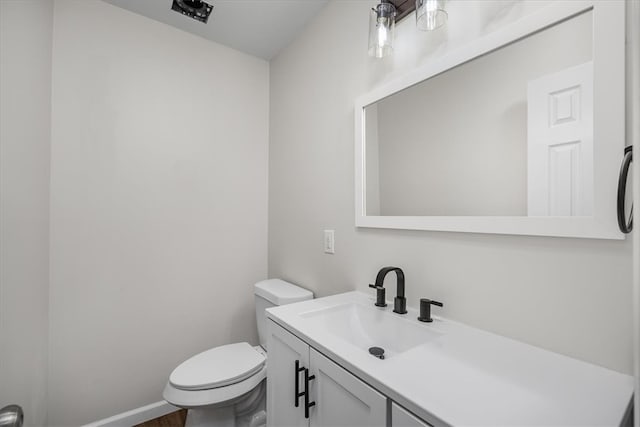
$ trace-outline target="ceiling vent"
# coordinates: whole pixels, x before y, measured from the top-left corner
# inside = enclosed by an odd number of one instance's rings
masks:
[[[210,14],[213,8],[213,6],[201,0],[173,0],[171,9],[184,15],[203,23],[207,23]]]

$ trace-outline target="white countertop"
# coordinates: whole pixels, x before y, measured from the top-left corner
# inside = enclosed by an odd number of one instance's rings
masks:
[[[407,315],[392,314],[392,304],[385,308],[373,307],[375,297],[359,292],[341,294],[268,309],[267,316],[373,387],[435,426],[524,426],[618,426],[622,420],[633,393],[633,377],[435,316],[433,324],[416,321],[417,312],[409,307]],[[436,332],[437,338],[381,361],[345,340],[333,335],[301,314],[346,303],[353,303],[387,312],[404,320]]]

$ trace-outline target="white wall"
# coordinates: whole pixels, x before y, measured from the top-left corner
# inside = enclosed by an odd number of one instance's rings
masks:
[[[1,0],[0,5],[0,333],[0,407],[13,403],[21,405],[25,411],[26,425],[44,425],[46,417],[46,394],[49,239],[48,217],[49,211],[50,110],[51,90],[51,52],[53,5],[49,0]]]
[[[253,284],[267,275],[267,185],[269,69],[268,63],[97,0],[56,0],[54,17],[51,203],[50,368],[49,395],[49,424],[70,426],[92,421],[157,401],[172,369],[185,359],[210,347],[241,340],[257,343],[252,294]]]
[[[464,64],[378,102],[378,126],[380,209],[382,215],[527,216],[527,101],[528,82],[592,60],[593,13],[585,13]]]
[[[449,24],[435,33],[418,33],[411,17],[398,24],[395,56],[381,61],[367,57],[368,11],[375,2],[341,0],[331,2],[292,45],[271,63],[271,91],[269,207],[269,275],[298,282],[321,296],[352,289],[367,291],[380,266],[395,265],[405,269],[408,304],[415,307],[422,296],[444,301],[445,306],[436,312],[471,325],[627,373],[632,372],[631,313],[631,241],[618,241],[383,230],[354,228],[354,98],[424,61],[449,52],[467,41],[542,7],[544,2],[449,1]],[[336,229],[336,255],[323,255],[322,229]],[[386,285],[393,288],[393,277]]]

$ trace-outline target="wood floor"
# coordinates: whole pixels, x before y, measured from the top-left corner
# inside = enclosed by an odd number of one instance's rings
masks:
[[[187,413],[187,409],[183,409],[178,411],[170,413],[161,417],[144,422],[133,427],[184,427]]]

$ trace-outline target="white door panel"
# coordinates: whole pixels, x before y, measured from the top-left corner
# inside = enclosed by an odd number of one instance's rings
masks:
[[[589,62],[532,80],[528,86],[528,216],[591,216],[593,211],[594,174],[593,167],[593,62]]]
[[[310,348],[311,373],[316,377],[311,383],[311,399],[316,403],[310,410],[310,427],[316,427],[345,426],[356,427],[360,426],[365,427],[386,426],[386,397],[381,394],[315,350]]]
[[[304,391],[304,371],[295,372],[296,360],[301,369],[309,368],[309,346],[305,343],[272,321],[268,321],[268,349],[267,372],[267,425],[274,427],[299,427],[308,426],[308,421],[304,416],[304,398],[295,399],[295,385],[297,379],[300,392]],[[298,399],[298,408],[294,405]]]
[[[392,407],[391,427],[431,427],[430,424],[426,423],[395,403],[394,401],[391,406]]]

